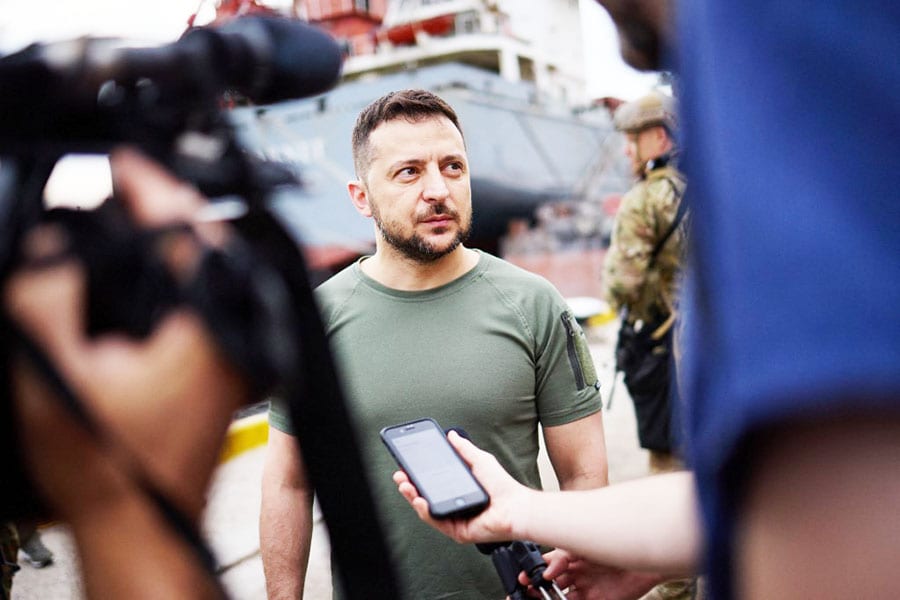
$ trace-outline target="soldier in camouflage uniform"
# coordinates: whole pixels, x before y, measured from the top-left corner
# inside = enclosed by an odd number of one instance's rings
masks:
[[[660,249],[650,267],[651,257],[657,244],[668,232],[675,218],[686,184],[684,176],[677,170],[673,135],[676,125],[674,101],[663,93],[655,92],[622,106],[616,111],[615,124],[627,137],[626,153],[630,159],[638,183],[624,195],[617,214],[610,245],[604,264],[605,297],[615,311],[627,310],[627,319],[632,322],[655,323],[665,321],[664,326],[670,326],[674,319],[678,277],[684,238],[683,227],[679,225]],[[657,472],[672,470],[678,463],[671,453],[650,451],[650,469]]]
[[[678,279],[684,244],[683,220],[673,231],[650,264],[654,249],[673,225],[686,185],[685,177],[677,168],[674,135],[677,125],[674,99],[664,94],[654,92],[646,96],[620,106],[615,115],[615,126],[627,137],[626,154],[630,158],[637,183],[624,195],[617,214],[610,245],[604,264],[604,282],[606,299],[615,311],[627,310],[626,318],[631,322],[660,323],[658,334],[674,324]],[[694,598],[695,580],[680,580],[657,586],[643,600]],[[650,449],[650,471],[658,473],[682,469],[683,465],[674,453]]]

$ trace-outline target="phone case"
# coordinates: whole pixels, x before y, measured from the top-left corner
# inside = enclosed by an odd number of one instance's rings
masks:
[[[446,438],[444,431],[434,419],[424,418],[388,427],[381,430],[381,438],[397,463],[406,473],[419,492],[428,502],[431,516],[437,519],[466,517],[481,512],[488,504],[489,498],[468,467]]]

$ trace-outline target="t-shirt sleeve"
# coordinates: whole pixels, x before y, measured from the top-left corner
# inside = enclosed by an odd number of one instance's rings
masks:
[[[546,309],[542,309],[536,328],[536,341],[538,345],[536,383],[536,398],[540,422],[545,426],[562,425],[596,413],[602,407],[599,391],[600,386],[588,343],[583,330],[559,294],[554,289],[552,294],[548,294]]]

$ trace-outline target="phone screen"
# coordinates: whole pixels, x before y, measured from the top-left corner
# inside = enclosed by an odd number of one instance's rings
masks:
[[[487,496],[468,468],[449,443],[443,431],[433,420],[427,419],[384,429],[381,435],[397,461],[410,477],[420,494],[428,501],[432,515],[436,517],[458,516],[464,513],[471,513],[487,505]]]

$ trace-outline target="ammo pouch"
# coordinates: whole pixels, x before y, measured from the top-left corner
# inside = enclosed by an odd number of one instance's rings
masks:
[[[616,368],[624,373],[624,381],[634,403],[638,428],[638,436],[641,447],[650,450],[668,452],[673,451],[670,402],[669,398],[671,375],[673,314],[653,322],[637,325],[624,318],[620,329],[615,353]]]

